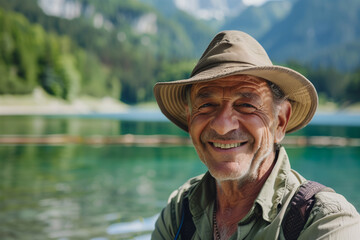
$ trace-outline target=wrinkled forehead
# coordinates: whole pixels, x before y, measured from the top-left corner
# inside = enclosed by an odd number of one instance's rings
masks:
[[[271,92],[265,80],[254,76],[242,75],[235,75],[207,82],[199,83],[192,85],[191,90],[191,98],[194,99],[195,97],[200,95],[216,93],[218,91],[222,91],[226,89],[230,91],[235,93],[240,92],[257,95],[260,97],[265,97],[272,93]]]

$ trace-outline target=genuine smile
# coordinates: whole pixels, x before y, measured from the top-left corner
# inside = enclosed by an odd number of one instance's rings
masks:
[[[229,149],[238,147],[243,145],[247,142],[238,143],[234,143],[226,144],[216,142],[212,142],[212,145],[217,148],[224,149]]]

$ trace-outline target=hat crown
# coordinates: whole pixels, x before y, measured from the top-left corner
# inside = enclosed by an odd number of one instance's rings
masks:
[[[223,31],[216,35],[209,45],[201,57],[191,74],[193,76],[207,69],[226,63],[236,63],[241,64],[245,67],[258,66],[272,66],[272,63],[263,47],[252,37],[244,32],[238,31]]]

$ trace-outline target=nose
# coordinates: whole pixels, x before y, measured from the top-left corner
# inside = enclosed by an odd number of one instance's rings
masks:
[[[234,114],[231,104],[227,102],[220,108],[213,118],[210,123],[210,127],[218,133],[218,134],[223,135],[231,131],[239,128],[239,122]]]

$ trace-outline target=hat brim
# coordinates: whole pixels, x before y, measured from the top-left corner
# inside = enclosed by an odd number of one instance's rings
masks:
[[[318,97],[315,89],[312,83],[305,77],[292,69],[280,66],[257,66],[253,67],[249,66],[239,66],[239,63],[227,63],[215,66],[203,71],[188,79],[180,80],[169,82],[159,82],[154,87],[154,95],[163,114],[170,120],[182,129],[188,132],[188,128],[186,112],[186,107],[187,103],[186,96],[186,86],[197,83],[212,81],[225,77],[235,75],[249,75],[262,78],[272,82],[279,86],[282,90],[292,106],[292,112],[286,130],[287,133],[293,132],[302,128],[310,122],[315,113],[318,103]]]

